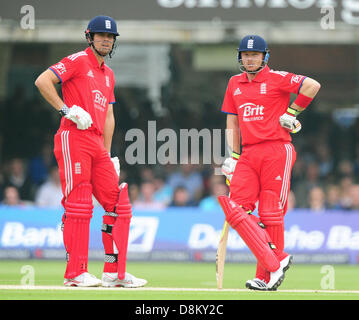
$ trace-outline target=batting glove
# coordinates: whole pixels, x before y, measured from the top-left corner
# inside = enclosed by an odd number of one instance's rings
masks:
[[[66,109],[68,110],[64,112],[64,117],[76,123],[78,129],[82,130],[86,130],[87,129],[91,126],[93,122],[91,117],[90,114],[79,106],[75,105],[71,106],[73,107]],[[62,110],[65,108],[61,109]]]
[[[111,160],[114,166],[116,172],[119,177],[120,175],[120,163],[118,157],[111,157]]]
[[[296,117],[300,112],[296,110],[289,107],[288,107],[287,111],[281,117],[280,115],[279,121],[281,126],[286,129],[292,133],[296,133],[300,131],[301,129],[301,124],[296,118]]]
[[[240,155],[235,152],[233,152],[232,155],[232,157],[226,158],[221,168],[222,173],[226,176],[228,182],[230,182],[233,176],[234,171],[238,160]]]

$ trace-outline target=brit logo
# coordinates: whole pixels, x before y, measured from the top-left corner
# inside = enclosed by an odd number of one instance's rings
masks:
[[[97,90],[93,90],[92,93],[94,93],[94,104],[95,108],[100,110],[104,112],[107,104],[107,98],[103,95],[101,91]]]
[[[254,121],[263,120],[264,116],[264,106],[260,105],[257,105],[253,103],[246,103],[239,106],[239,110],[240,109],[244,108],[243,115],[243,121],[247,122]]]

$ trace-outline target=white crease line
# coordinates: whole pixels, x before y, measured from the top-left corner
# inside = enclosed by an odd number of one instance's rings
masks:
[[[179,288],[157,287],[126,288],[116,288],[94,287],[76,287],[54,286],[33,286],[11,285],[0,285],[0,290],[81,290],[104,291],[108,291],[112,290],[121,291],[158,291],[181,292],[218,292],[216,293],[225,292],[254,292],[247,289],[226,289],[204,288]],[[359,290],[312,290],[306,289],[290,290],[283,289],[285,290],[271,291],[265,292],[267,293],[271,292],[272,293],[318,293],[339,294],[337,293],[346,294],[359,294]]]

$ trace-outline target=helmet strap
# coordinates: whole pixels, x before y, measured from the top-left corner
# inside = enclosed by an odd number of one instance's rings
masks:
[[[265,68],[268,63],[269,57],[269,50],[264,51],[266,52],[262,52],[265,54],[263,59],[262,62],[261,66],[256,70],[252,71],[248,71],[244,66],[241,58],[241,54],[242,53],[238,52],[238,57],[239,69],[241,72],[245,72],[251,74],[255,74],[259,72]]]
[[[239,64],[239,68],[241,72],[247,72],[245,73],[255,74],[259,72],[264,69],[267,64],[263,59],[261,66],[258,69],[253,71],[249,71],[245,68],[243,64],[242,59],[240,59],[238,60]]]
[[[93,33],[87,32],[86,33],[86,38],[88,41],[88,45],[93,48],[96,53],[100,56],[104,58],[104,56],[105,58],[108,54],[109,58],[112,58],[112,54],[113,52],[116,39],[116,37],[114,37],[114,43],[113,43],[111,51],[107,54],[105,54],[105,55],[99,52],[96,48],[94,44],[93,35]]]

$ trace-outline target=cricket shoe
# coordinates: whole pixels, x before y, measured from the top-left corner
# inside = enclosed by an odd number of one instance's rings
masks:
[[[256,278],[252,280],[248,280],[245,285],[247,286],[245,287],[252,290],[267,291],[268,289],[268,287],[266,282],[257,278]]]
[[[284,258],[284,259],[280,261],[280,267],[275,272],[271,272],[270,275],[270,279],[268,283],[268,290],[273,291],[274,291],[280,286],[284,279],[285,275],[285,273],[289,268],[292,263],[293,258],[290,254]]]
[[[118,287],[133,288],[142,287],[146,285],[147,284],[147,280],[139,278],[137,278],[129,273],[125,272],[125,278],[121,280],[118,277],[118,273],[112,273],[105,272],[102,276],[102,286],[107,287]]]
[[[101,280],[98,279],[93,275],[87,272],[85,272],[76,277],[71,279],[64,279],[64,284],[65,286],[84,287],[94,287],[101,286]]]

